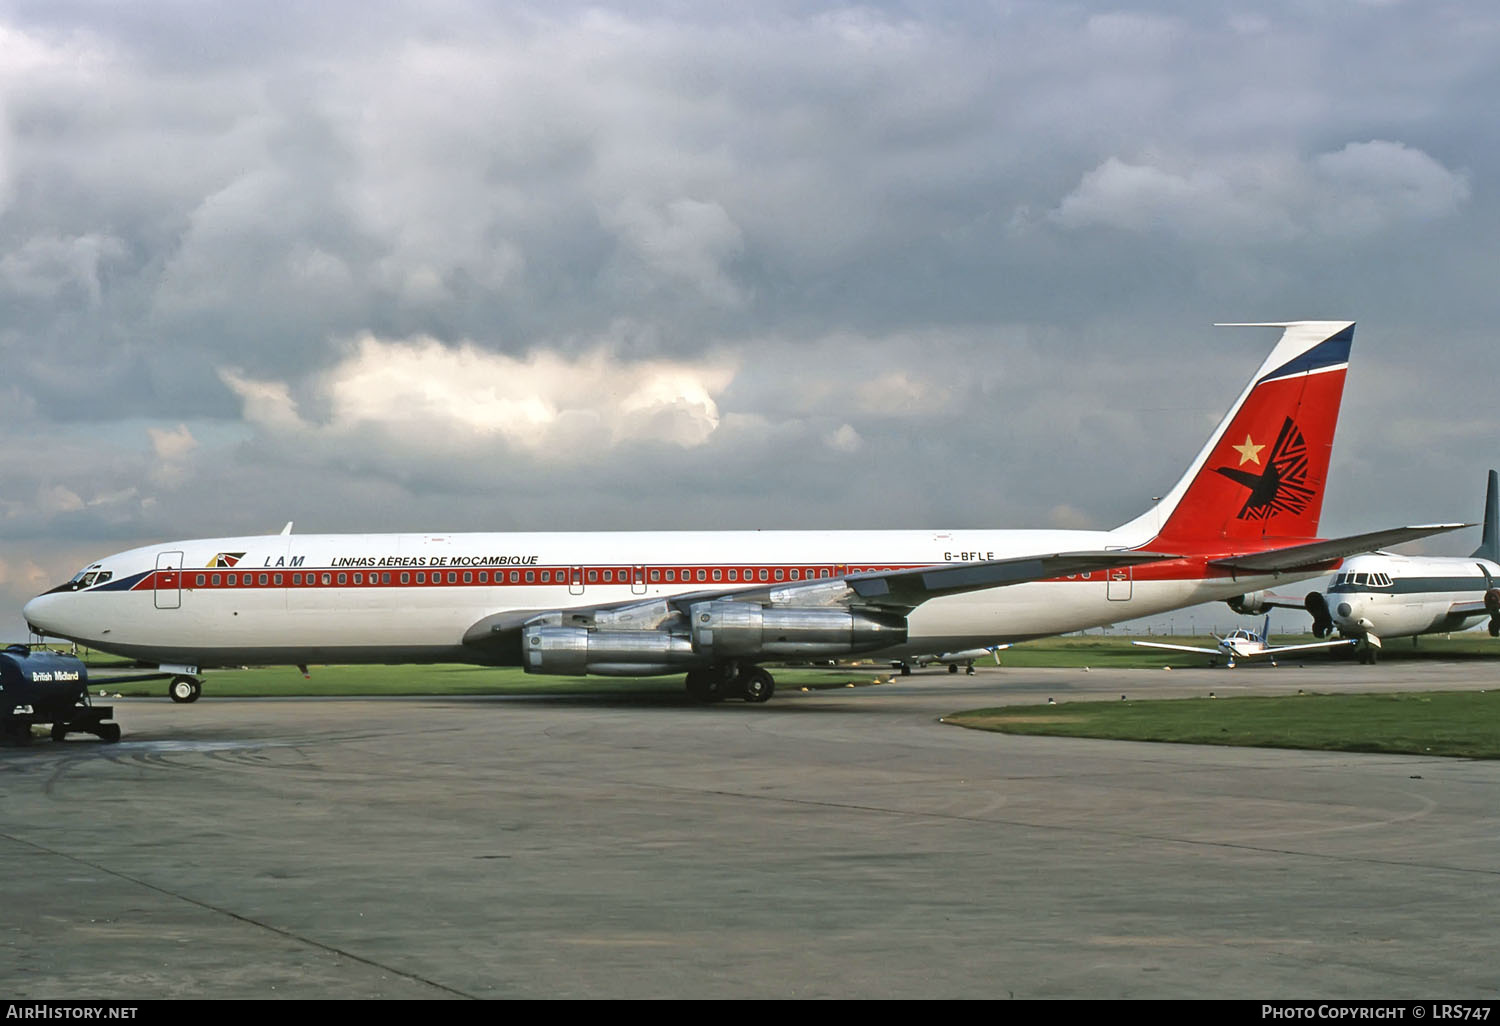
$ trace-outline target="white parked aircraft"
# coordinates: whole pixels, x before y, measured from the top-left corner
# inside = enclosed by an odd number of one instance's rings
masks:
[[[729,697],[765,702],[775,685],[763,662],[863,654],[884,659],[989,646],[1110,623],[1325,573],[1345,555],[1455,527],[1431,524],[1326,541],[1316,538],[1325,481],[1353,332],[1352,322],[1309,321],[1284,324],[1282,337],[1178,483],[1150,511],[1112,531],[970,530],[331,535],[276,535],[165,542],[106,557],[24,606],[32,631],[163,666],[178,701],[197,698],[200,668],[246,664],[465,662],[522,666],[531,673],[638,676],[685,672],[689,694],[706,701]]]
[[[1260,632],[1248,629],[1239,629],[1221,638],[1216,637],[1218,644],[1212,648],[1141,641],[1132,641],[1136,646],[1203,654],[1226,658],[1228,668],[1234,668],[1238,659],[1267,658],[1273,666],[1277,665],[1277,657],[1292,652],[1352,645],[1354,641],[1344,639],[1286,646],[1271,646],[1269,639],[1269,614]],[[1210,665],[1218,663],[1216,657]]]
[[[902,675],[909,675],[911,667],[915,666],[920,669],[932,664],[946,664],[950,674],[956,674],[960,666],[964,667],[967,674],[973,675],[975,661],[993,653],[997,666],[1000,662],[998,652],[1009,648],[1010,644],[999,644],[984,647],[952,652],[914,655],[891,661],[892,667],[900,670]]]
[[[1248,594],[1229,601],[1232,609],[1253,614],[1272,607],[1304,608],[1314,617],[1313,634],[1324,638],[1336,628],[1342,637],[1360,641],[1360,661],[1375,663],[1383,639],[1460,631],[1488,616],[1490,636],[1500,637],[1500,474],[1491,469],[1488,475],[1481,544],[1470,557],[1406,556],[1385,551],[1359,555],[1347,560],[1323,592],[1311,591],[1301,603],[1264,594]]]

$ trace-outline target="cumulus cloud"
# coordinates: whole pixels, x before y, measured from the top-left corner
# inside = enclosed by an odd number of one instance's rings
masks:
[[[313,405],[326,411],[320,418],[305,417],[288,383],[255,380],[228,369],[222,379],[242,400],[247,421],[282,440],[304,439],[321,444],[351,445],[368,438],[408,453],[424,453],[443,458],[487,445],[549,461],[592,464],[610,459],[613,449],[634,444],[661,443],[688,448],[703,445],[720,425],[716,398],[734,378],[730,361],[621,360],[601,349],[572,358],[545,350],[521,358],[487,351],[469,343],[450,346],[429,337],[389,341],[366,335],[356,340],[345,358],[303,386]]]
[[[1196,241],[1225,237],[1252,242],[1288,240],[1305,236],[1354,237],[1370,235],[1399,225],[1453,216],[1470,197],[1466,175],[1446,168],[1427,154],[1397,142],[1373,140],[1301,160],[1278,154],[1244,154],[1195,166],[1183,161],[1131,162],[1112,156],[1088,173],[1051,213],[1052,221],[1066,229],[1106,227],[1133,232],[1158,232]]]
[[[199,447],[199,443],[185,424],[180,423],[172,430],[150,427],[147,431],[156,460],[151,472],[153,479],[159,482],[174,484],[183,481],[189,472],[189,458],[193,451]]]

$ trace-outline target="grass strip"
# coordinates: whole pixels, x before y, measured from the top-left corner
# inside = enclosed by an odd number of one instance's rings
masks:
[[[1368,694],[1308,694],[1295,696],[1068,703],[983,709],[946,716],[943,721],[973,728],[1011,733],[1173,743],[1430,755],[1487,759],[1500,758],[1500,691],[1487,691]]]

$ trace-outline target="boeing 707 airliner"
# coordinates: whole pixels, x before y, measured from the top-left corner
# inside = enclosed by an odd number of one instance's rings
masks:
[[[466,662],[518,666],[537,674],[641,676],[684,673],[688,692],[699,700],[769,700],[775,683],[763,663],[860,655],[883,659],[987,647],[1139,617],[1325,573],[1344,556],[1453,527],[1429,524],[1328,541],[1317,537],[1327,471],[1353,334],[1352,322],[1283,322],[1280,340],[1177,484],[1148,512],[1113,530],[726,531],[601,533],[291,534],[164,542],[105,557],[24,606],[32,631],[159,665],[174,676],[169,692],[180,702],[198,697],[200,669],[247,664]]]

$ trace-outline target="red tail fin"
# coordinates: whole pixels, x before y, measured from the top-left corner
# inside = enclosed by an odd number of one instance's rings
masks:
[[[1354,326],[1349,322],[1300,322],[1287,325],[1280,341],[1190,469],[1158,507],[1129,526],[1142,526],[1150,517],[1162,525],[1149,546],[1166,551],[1195,551],[1208,542],[1221,547],[1225,542],[1257,549],[1271,540],[1279,544],[1316,538]]]

